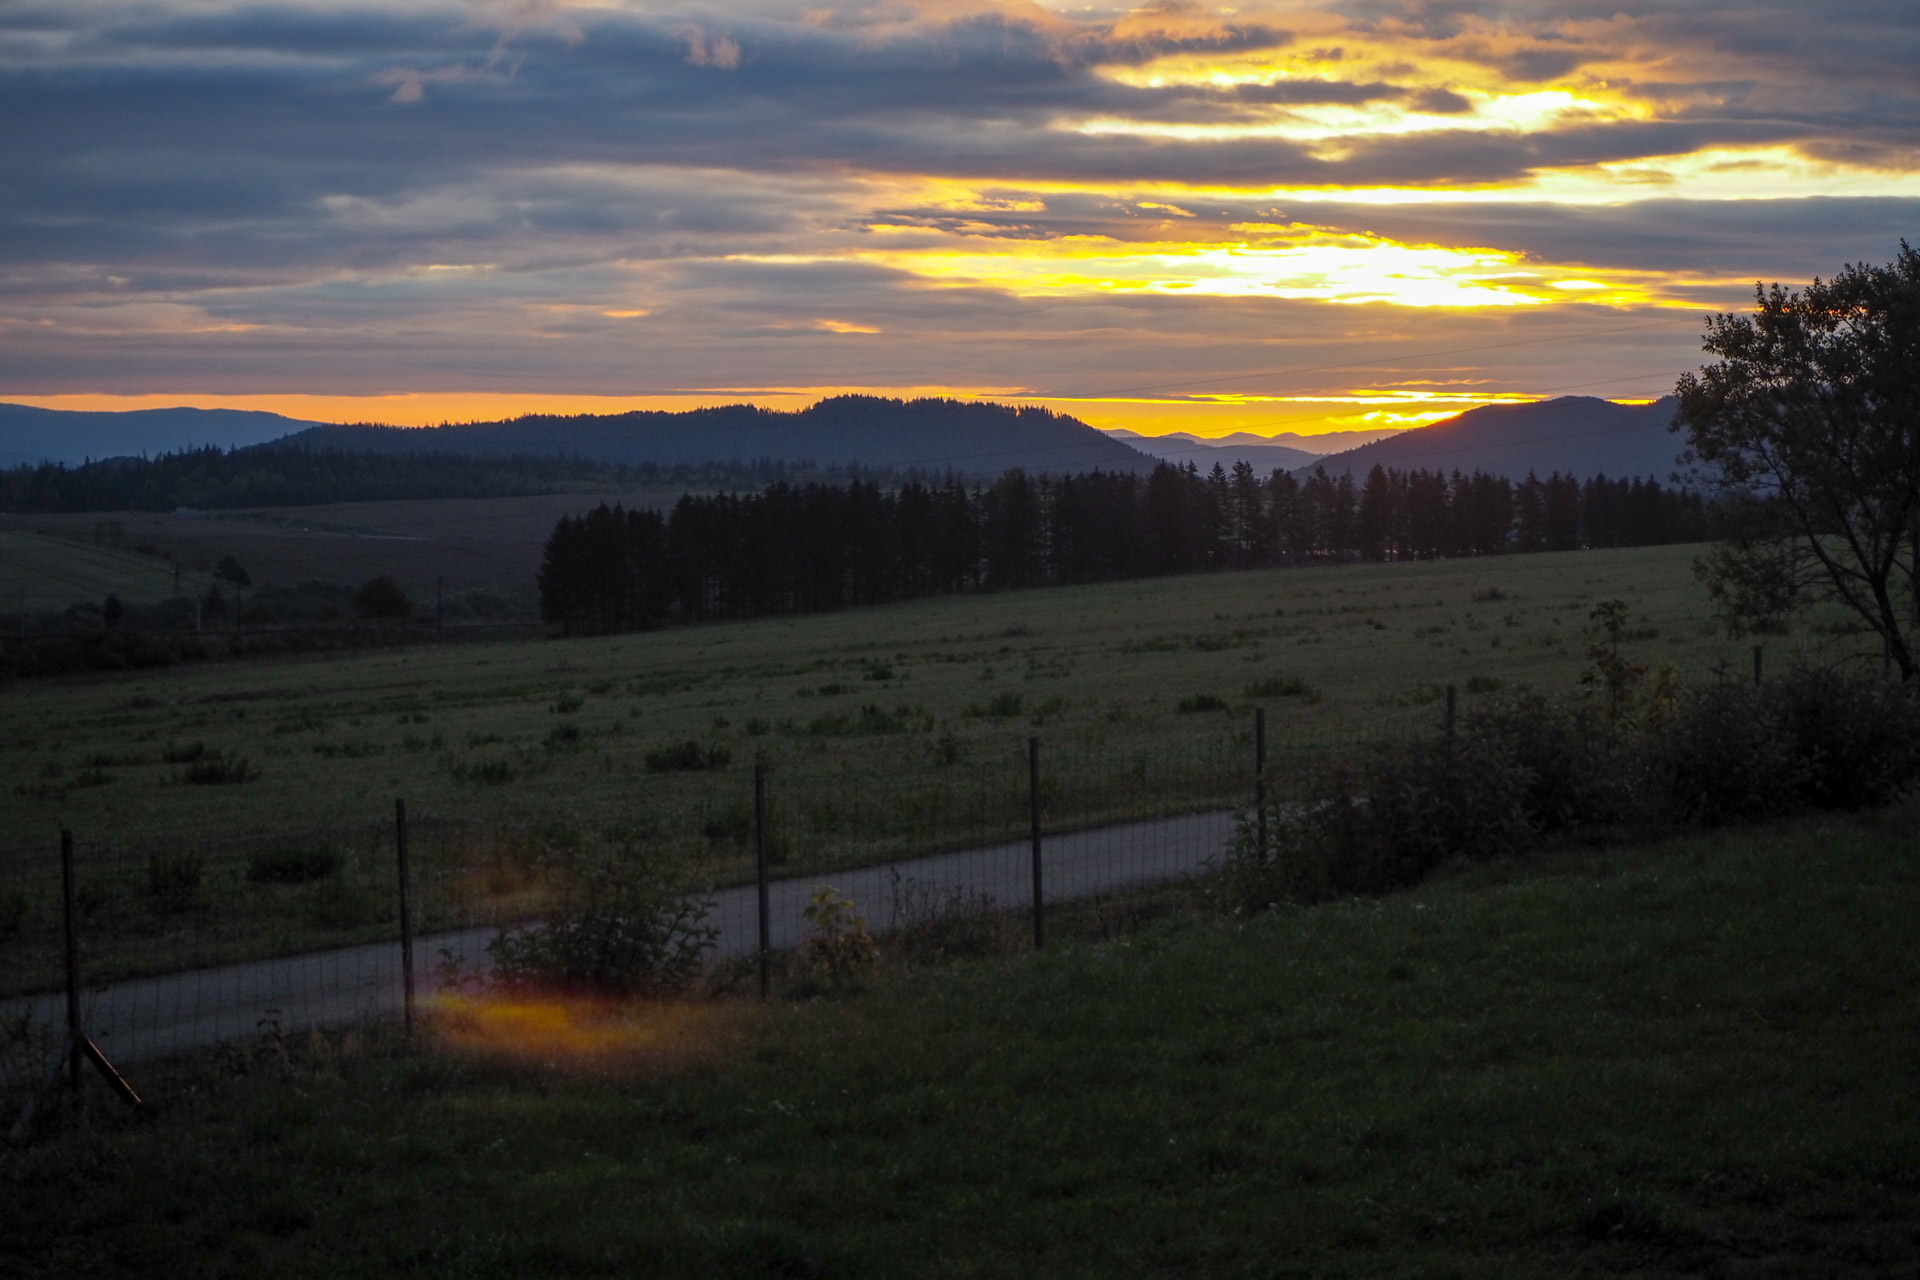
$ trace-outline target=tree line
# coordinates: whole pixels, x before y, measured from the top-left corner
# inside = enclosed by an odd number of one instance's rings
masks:
[[[988,486],[963,480],[774,484],[757,493],[687,494],[668,512],[605,506],[559,521],[546,544],[538,578],[543,618],[577,634],[642,629],[673,619],[690,621],[820,611],[962,592],[1297,564],[1423,559],[1695,541],[1711,537],[1713,512],[1700,496],[1649,480],[1531,476],[1519,484],[1496,474],[1374,468],[1361,483],[1317,469],[1302,480],[1280,469],[1263,479],[1244,461],[1231,470],[1162,464],[1146,475],[1101,471],[1057,476],[1010,470]]]
[[[496,456],[434,452],[403,454],[277,443],[231,449],[208,447],[161,454],[151,458],[119,457],[76,465],[46,464],[0,470],[0,510],[23,512],[156,511],[309,505],[356,501],[490,498],[597,488],[758,488],[781,478],[812,475],[832,479],[863,472],[816,468],[812,463],[769,460],[662,464],[609,464],[574,458],[524,455]]]

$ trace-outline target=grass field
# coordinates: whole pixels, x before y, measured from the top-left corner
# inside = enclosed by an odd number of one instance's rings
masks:
[[[41,533],[15,519],[0,520],[0,613],[17,617],[24,602],[27,613],[56,611],[76,602],[100,603],[108,594],[118,595],[124,603],[154,603],[171,597],[176,587],[172,567],[163,559],[82,540],[83,531],[76,525],[70,537]]]
[[[223,556],[233,555],[247,568],[256,586],[293,587],[310,580],[356,586],[382,573],[394,577],[417,601],[431,604],[437,585],[450,592],[478,589],[506,592],[529,603],[543,546],[559,517],[585,511],[603,500],[633,506],[670,506],[680,490],[620,493],[562,493],[491,499],[370,502],[218,512],[34,514],[0,516],[0,539],[43,536],[36,560],[11,564],[12,556],[0,553],[0,611],[11,611],[23,586],[35,610],[53,612],[83,599],[98,602],[113,581],[87,569],[100,558],[95,548],[96,527],[114,524],[128,546],[146,546],[181,563],[194,590],[205,593],[211,568]],[[162,558],[126,556],[160,575],[119,592],[125,600],[149,603],[171,596],[171,569]]]
[[[1920,1253],[1919,952],[1910,944],[1920,880],[1911,809],[1481,868],[1390,899],[1160,925],[1117,941],[878,978],[867,993],[798,1004],[639,1008],[604,1022],[448,1020],[443,1043],[408,1054],[380,1035],[333,1036],[285,1057],[268,1046],[141,1079],[160,1113],[142,1124],[90,1084],[88,1114],[36,1148],[0,1157],[0,1255],[13,1275],[877,1276],[1901,1276]]]
[[[1600,599],[1631,600],[1631,654],[1698,680],[1747,677],[1747,649],[1723,638],[1691,576],[1689,547],[1181,578],[926,602],[883,609],[586,640],[506,642],[216,666],[15,687],[0,707],[0,991],[36,988],[57,977],[61,926],[54,855],[61,825],[78,837],[87,970],[97,979],[313,949],[392,933],[395,910],[390,817],[395,796],[415,815],[416,917],[426,929],[488,922],[532,909],[549,883],[597,849],[647,848],[705,884],[751,877],[752,760],[769,760],[775,853],[795,873],[1024,837],[1027,824],[1026,736],[1042,738],[1044,819],[1052,830],[1247,802],[1253,786],[1252,707],[1266,706],[1275,785],[1372,737],[1438,730],[1444,684],[1458,684],[1466,706],[1522,687],[1571,696],[1587,659],[1588,613]]]
[[[1267,705],[1275,744],[1355,736],[1398,723],[1438,724],[1441,686],[1455,682],[1467,700],[1518,687],[1565,695],[1587,662],[1588,614],[1598,600],[1629,600],[1633,657],[1675,666],[1686,679],[1747,678],[1747,647],[1725,639],[1689,569],[1697,548],[1667,548],[1216,575],[930,601],[871,610],[568,641],[531,641],[248,663],[15,686],[0,707],[0,836],[13,851],[43,850],[62,824],[91,839],[121,842],[292,830],[380,816],[402,795],[419,811],[496,820],[558,819],[581,826],[630,821],[663,805],[659,796],[695,782],[740,794],[749,760],[764,753],[789,780],[936,778],[1018,754],[1028,733],[1041,733],[1051,751],[1113,755],[1247,733],[1251,705]],[[719,776],[648,772],[649,751],[688,739],[730,755]],[[241,785],[183,785],[176,757],[195,745],[258,771]],[[1774,662],[1789,662],[1805,641],[1775,641]]]

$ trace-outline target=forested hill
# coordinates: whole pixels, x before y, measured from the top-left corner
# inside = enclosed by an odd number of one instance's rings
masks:
[[[279,439],[317,424],[262,411],[180,407],[123,411],[73,411],[0,403],[0,467],[37,466],[44,463],[70,464],[117,457],[136,457],[208,447],[239,448]]]
[[[638,411],[614,415],[532,415],[501,422],[450,425],[428,430],[357,426],[320,426],[291,438],[303,446],[399,454],[430,452],[475,455],[561,456],[615,464],[674,464],[716,459],[810,459],[825,467],[853,463],[869,468],[997,475],[1013,467],[1058,474],[1091,470],[1148,472],[1155,460],[1075,419],[1045,409],[943,399],[902,400],[841,395],[797,411],[771,410],[745,404],[677,412]]]
[[[556,492],[630,489],[756,489],[783,479],[832,479],[841,474],[800,463],[747,462],[620,465],[551,457],[493,457],[422,452],[402,456],[274,444],[243,449],[192,449],[151,458],[115,458],[74,467],[47,465],[0,470],[0,510],[14,512],[171,511],[179,508],[228,509],[364,501],[492,498]]]
[[[1564,397],[1531,404],[1482,406],[1444,421],[1325,458],[1317,464],[1333,475],[1351,474],[1361,480],[1376,464],[1392,469],[1482,472],[1520,482],[1531,472],[1543,478],[1554,472],[1582,476],[1602,475],[1667,480],[1674,471],[1685,440],[1669,430],[1677,402],[1669,397],[1647,405],[1619,404],[1591,397]],[[1312,465],[1295,472],[1303,476]]]

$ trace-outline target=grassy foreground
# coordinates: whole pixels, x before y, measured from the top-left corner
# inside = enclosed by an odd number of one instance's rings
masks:
[[[1480,868],[1391,899],[1153,927],[1119,941],[882,978],[868,993],[810,1003],[656,1009],[600,1031],[619,1050],[567,1066],[561,1040],[514,1059],[447,1044],[406,1055],[374,1040],[325,1041],[283,1062],[262,1052],[144,1082],[162,1101],[157,1119],[135,1123],[98,1096],[62,1135],[0,1158],[0,1270],[12,1275],[944,1275],[1896,1275],[1920,1255],[1920,951],[1911,942],[1920,896],[1919,808],[1545,859],[1532,869]]]

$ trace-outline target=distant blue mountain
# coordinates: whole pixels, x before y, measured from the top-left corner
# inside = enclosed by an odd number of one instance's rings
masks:
[[[1296,472],[1305,476],[1318,465],[1334,476],[1349,472],[1359,481],[1376,465],[1399,471],[1420,470],[1469,473],[1478,470],[1522,481],[1530,471],[1543,479],[1556,471],[1583,479],[1602,474],[1615,478],[1650,477],[1667,483],[1686,441],[1669,430],[1677,404],[1671,396],[1647,405],[1625,405],[1590,397],[1563,397],[1531,404],[1482,406],[1446,420],[1325,458]]]
[[[0,403],[0,468],[49,462],[72,464],[115,457],[148,455],[210,445],[231,448],[268,442],[319,425],[268,412],[224,409],[173,408],[108,412],[69,411]]]

